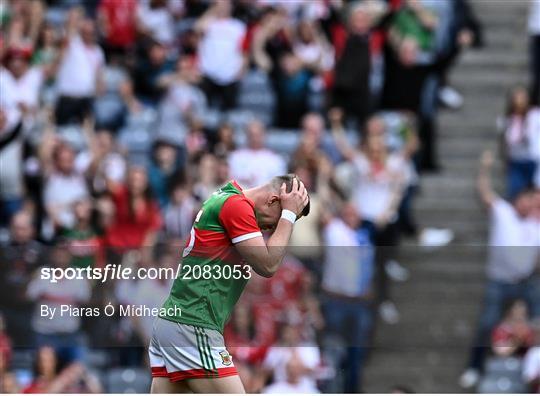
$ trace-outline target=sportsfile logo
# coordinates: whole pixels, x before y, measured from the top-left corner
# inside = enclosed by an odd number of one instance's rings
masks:
[[[87,268],[57,268],[47,267],[41,268],[40,275],[42,280],[48,281],[51,283],[57,283],[63,280],[94,280],[103,283],[109,280],[131,280],[180,279],[183,281],[217,279],[232,279],[236,280],[243,279],[247,280],[251,278],[251,267],[245,264],[235,265],[198,265],[178,264],[176,268],[168,268],[142,267],[135,270],[131,267],[127,267],[121,264],[107,264],[106,266],[97,268],[85,267]]]
[[[106,266],[98,268],[75,268],[71,267],[67,268],[55,268],[47,267],[41,268],[40,275],[42,280],[50,281],[52,283],[57,283],[62,280],[83,280],[83,279],[100,281],[102,284],[108,280],[149,279],[175,279],[179,276],[181,269],[181,263],[175,268],[156,268],[152,267],[146,268],[142,267],[135,270],[129,267],[124,266],[121,264],[107,264]]]

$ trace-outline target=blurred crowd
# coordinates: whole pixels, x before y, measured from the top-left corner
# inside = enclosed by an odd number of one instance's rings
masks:
[[[482,47],[482,29],[467,0],[139,0],[0,0],[0,244],[0,392],[99,392],[114,389],[104,377],[115,367],[146,367],[145,349],[153,318],[64,317],[51,320],[41,317],[38,306],[103,307],[109,303],[160,306],[168,294],[172,279],[114,281],[103,283],[67,280],[54,284],[39,278],[38,267],[100,267],[111,262],[133,268],[146,267],[175,268],[198,207],[217,188],[232,178],[247,189],[278,175],[293,171],[303,180],[311,195],[311,215],[296,224],[289,254],[274,279],[266,280],[253,276],[226,329],[225,339],[248,392],[274,393],[359,391],[377,315],[391,325],[401,320],[391,293],[392,281],[407,281],[410,272],[397,261],[401,237],[416,238],[433,247],[450,243],[448,230],[420,231],[411,207],[422,173],[440,171],[436,149],[437,115],[441,107],[456,109],[463,105],[463,98],[451,85],[448,72],[464,49]],[[520,87],[513,91],[501,126],[508,172],[508,201],[494,196],[484,171],[482,195],[494,215],[493,244],[524,245],[519,236],[501,231],[510,226],[521,231],[538,221],[540,176],[539,163],[538,66],[538,0],[530,12],[532,91]],[[488,302],[478,337],[483,343],[492,331],[497,353],[523,353],[525,345],[503,345],[515,329],[530,346],[534,335],[522,326],[524,316],[539,314],[540,306],[530,306],[539,289],[532,265],[509,271],[496,253],[490,286],[498,295]],[[536,385],[540,375],[537,349],[531,349],[529,378]],[[475,348],[471,370],[480,370],[483,358]],[[508,298],[518,299],[503,315]]]

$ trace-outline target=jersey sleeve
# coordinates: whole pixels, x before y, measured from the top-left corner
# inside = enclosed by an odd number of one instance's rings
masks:
[[[219,220],[233,244],[257,237],[262,236],[260,229],[257,224],[256,218],[252,204],[245,198],[240,195],[236,195],[227,199],[223,205],[219,216]]]

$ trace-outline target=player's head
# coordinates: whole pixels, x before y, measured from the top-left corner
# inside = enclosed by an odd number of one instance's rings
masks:
[[[285,183],[287,192],[291,192],[294,179],[300,180],[296,174],[286,174],[288,175],[277,176],[271,179],[263,188],[265,193],[264,198],[255,203],[255,209],[256,211],[258,224],[261,229],[273,229],[277,224],[281,216],[282,208],[280,202],[280,189],[284,182]],[[310,208],[309,200],[308,203],[301,214],[296,218],[298,219],[309,214]]]

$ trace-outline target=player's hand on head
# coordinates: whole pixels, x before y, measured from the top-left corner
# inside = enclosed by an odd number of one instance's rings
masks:
[[[286,185],[287,184],[283,183],[280,189],[280,201],[282,209],[289,210],[299,216],[308,203],[309,199],[307,191],[303,183],[296,178],[294,178],[292,182],[292,187],[290,192],[286,192]]]

